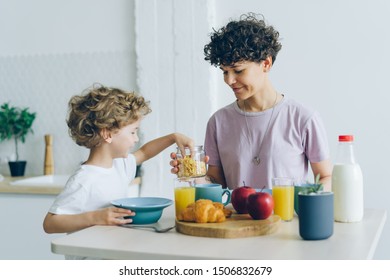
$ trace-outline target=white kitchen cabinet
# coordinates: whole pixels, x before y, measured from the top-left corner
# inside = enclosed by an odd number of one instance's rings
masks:
[[[51,253],[51,240],[66,234],[48,234],[44,232],[42,224],[45,216],[56,196],[62,189],[58,187],[15,185],[11,185],[10,182],[20,179],[7,177],[0,183],[0,260],[40,260],[63,259],[65,257]],[[130,186],[132,196],[138,196],[141,180],[140,178],[136,178]]]
[[[50,243],[52,239],[62,236],[64,234],[46,234],[43,229],[42,224],[44,218],[56,195],[16,194],[0,193],[0,219],[1,223],[0,230],[0,259],[5,260],[30,260],[34,259],[39,260],[64,259],[62,256],[51,253]]]

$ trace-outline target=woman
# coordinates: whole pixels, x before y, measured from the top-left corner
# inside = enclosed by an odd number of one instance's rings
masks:
[[[283,93],[277,91],[269,79],[269,74],[280,50],[279,33],[271,26],[267,26],[264,19],[258,19],[255,14],[242,15],[239,21],[231,21],[225,26],[211,34],[211,42],[204,47],[205,59],[222,70],[225,83],[233,90],[236,98],[235,102],[219,110],[210,118],[207,126],[205,142],[205,151],[209,158],[206,180],[219,183],[231,189],[241,186],[245,184],[257,188],[272,188],[272,177],[290,177],[300,181],[307,180],[309,162],[314,175],[320,174],[320,179],[326,189],[330,191],[331,173],[331,166],[326,131],[318,113],[292,100]],[[172,174],[177,172],[177,163],[174,159],[171,163],[173,167]],[[176,159],[174,153],[171,158]]]

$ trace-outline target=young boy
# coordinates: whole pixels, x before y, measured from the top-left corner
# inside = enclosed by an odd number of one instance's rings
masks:
[[[120,225],[133,222],[131,219],[122,219],[126,216],[133,216],[137,214],[128,210],[110,206],[110,201],[128,196],[129,184],[135,177],[136,166],[153,157],[174,143],[184,151],[184,147],[193,148],[193,140],[176,132],[148,142],[131,155],[129,152],[139,140],[137,133],[142,118],[150,112],[149,103],[142,97],[132,92],[128,92],[118,89],[95,85],[84,95],[72,97],[69,103],[70,110],[67,122],[70,134],[77,144],[90,149],[89,157],[68,180],[64,189],[51,206],[43,222],[43,226],[46,233],[67,233],[79,230],[95,225]]]

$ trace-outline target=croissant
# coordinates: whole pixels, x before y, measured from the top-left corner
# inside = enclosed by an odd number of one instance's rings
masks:
[[[222,203],[214,202],[213,203],[213,204],[216,208],[221,209],[222,209],[223,212],[226,218],[228,218],[232,215],[232,211],[228,209],[226,209]]]
[[[195,202],[187,206],[178,216],[178,220],[183,221],[201,223],[217,223],[225,221],[227,216],[228,218],[231,214],[231,211],[224,208],[223,204],[215,202],[205,199],[200,199]]]

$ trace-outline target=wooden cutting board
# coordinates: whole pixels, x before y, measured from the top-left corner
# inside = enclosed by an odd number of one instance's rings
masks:
[[[280,217],[276,215],[271,215],[267,220],[254,220],[247,214],[234,214],[224,222],[220,223],[204,223],[184,222],[176,220],[176,231],[188,235],[204,237],[225,238],[237,238],[257,236],[265,235],[274,233],[278,229],[280,222]]]

